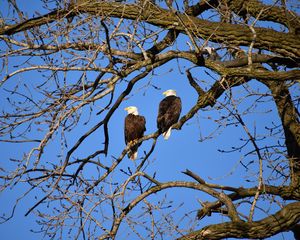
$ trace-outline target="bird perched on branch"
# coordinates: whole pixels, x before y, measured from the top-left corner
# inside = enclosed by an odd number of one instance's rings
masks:
[[[177,91],[170,89],[162,93],[166,97],[160,102],[159,107],[157,121],[157,126],[159,130],[159,132],[163,134],[164,139],[166,140],[170,137],[172,128],[171,126],[177,122],[179,118],[181,111],[182,107],[181,100],[180,98],[176,96],[176,92]]]
[[[144,117],[139,115],[137,107],[133,106],[130,106],[123,109],[126,110],[128,114],[125,118],[125,124],[124,128],[125,142],[127,144],[131,144],[136,140],[144,136],[144,132],[146,131],[146,121]],[[138,154],[137,152],[138,148],[141,144],[142,143],[140,143],[131,147],[128,153],[128,157],[132,160],[136,159]]]

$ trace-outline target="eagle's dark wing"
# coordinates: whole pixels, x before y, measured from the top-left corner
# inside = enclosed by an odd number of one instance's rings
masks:
[[[164,132],[166,131],[174,124],[178,121],[181,111],[182,107],[180,98],[175,96],[168,96],[161,101],[159,105],[159,108],[157,120],[157,126],[160,132]]]
[[[124,133],[125,139],[125,143],[127,144],[132,141],[140,138],[143,137],[144,133],[146,130],[146,121],[144,117],[142,116],[130,114],[128,114],[125,119]],[[139,144],[132,147],[130,152],[129,157],[136,152],[137,152],[138,147],[142,144]]]
[[[135,118],[136,134],[136,139],[140,138],[144,136],[144,132],[146,131],[146,122],[145,117],[141,116],[137,115],[139,116],[134,116],[137,118]]]
[[[143,135],[146,130],[146,121],[144,117],[142,116],[130,114],[128,114],[125,119],[125,125],[124,129],[125,141],[126,145],[129,142],[139,138],[143,137]]]

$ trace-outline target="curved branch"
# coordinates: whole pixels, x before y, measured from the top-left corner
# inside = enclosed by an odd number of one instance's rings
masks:
[[[235,0],[231,1],[226,1],[230,9],[235,13],[243,17],[248,14],[255,18],[260,14],[259,20],[262,20],[276,22],[282,24],[291,30],[290,31],[295,33],[300,30],[300,17],[296,13],[286,9],[286,8],[282,7],[266,5],[257,0],[249,0],[245,1],[241,0]]]
[[[280,71],[277,72],[266,70],[262,68],[253,68],[249,69],[248,67],[240,67],[230,68],[231,63],[227,64],[227,62],[223,62],[217,61],[213,61],[209,59],[205,59],[205,66],[215,71],[219,74],[228,77],[246,77],[249,79],[259,79],[269,81],[278,81],[295,80],[300,79],[300,70]],[[183,58],[189,60],[198,65],[198,59],[195,53],[191,52],[187,52],[181,51],[182,52],[169,51],[170,55],[173,54],[180,58]]]
[[[245,46],[249,46],[253,39],[253,34],[249,28],[241,25],[208,21],[178,13],[176,15],[172,12],[158,7],[151,4],[146,5],[142,15],[140,15],[140,10],[137,5],[89,1],[91,2],[83,1],[86,2],[78,7],[78,11],[86,12],[95,15],[114,17],[121,17],[129,19],[135,19],[139,18],[140,20],[160,27],[169,28],[171,27],[181,32],[185,32],[186,29],[197,37],[219,43],[224,42],[230,42],[234,44]],[[288,56],[292,56],[299,57],[300,40],[296,35],[289,33],[282,33],[266,28],[254,28],[257,34],[257,38],[254,47],[276,52]],[[186,26],[182,26],[176,16],[179,16]]]
[[[230,42],[234,44],[245,46],[249,46],[253,39],[251,30],[247,27],[235,24],[213,22],[178,13],[175,14],[171,11],[160,8],[152,4],[146,4],[141,15],[141,11],[138,5],[118,3],[116,2],[104,2],[81,0],[74,7],[72,14],[88,13],[96,16],[124,18],[129,19],[138,19],[154,25],[166,28],[172,28],[183,33],[187,30],[195,35],[195,37],[220,43],[225,42]],[[254,28],[257,36],[254,47],[276,52],[283,55],[294,57],[300,57],[300,40],[295,34],[278,32],[271,29],[263,28]],[[40,26],[61,18],[68,13],[65,11],[55,11],[41,17],[28,20],[18,24],[0,29],[0,35],[9,35],[32,28],[35,26]],[[180,23],[177,16],[185,23],[185,27]]]
[[[1,28],[0,29],[0,35],[12,35],[16,33],[20,32],[39,26],[50,23],[59,19],[66,17],[68,17],[68,11],[64,10],[55,10],[51,12],[42,16],[29,19],[17,24],[11,25],[7,25]]]
[[[300,200],[300,190],[295,190],[287,186],[279,187],[269,185],[265,185],[264,184],[263,189],[258,190],[260,194],[270,194],[272,195],[279,196],[283,199],[288,200]],[[208,187],[223,189],[229,191],[233,191],[233,193],[227,195],[233,201],[255,196],[255,195],[257,191],[257,187],[247,188],[231,188],[233,187],[228,188],[227,186],[221,186],[205,183]],[[224,204],[223,203],[219,201],[214,201],[216,202],[209,202],[204,204],[203,208],[198,211],[197,214],[197,218],[200,219],[204,218],[205,216],[209,216],[210,214],[216,210],[220,209]]]
[[[247,222],[227,222],[219,224],[212,225],[205,227],[200,230],[191,233],[185,236],[177,239],[180,240],[195,240],[208,239],[215,240],[213,239],[236,238],[240,238],[261,239],[269,237],[274,235],[280,232],[289,230],[300,221],[300,202],[295,202],[287,205],[282,209],[274,214],[263,219],[262,220],[249,223]]]
[[[145,192],[140,195],[136,198],[123,209],[119,216],[116,220],[109,235],[110,237],[114,237],[116,235],[120,225],[125,216],[140,202],[147,197],[153,194],[163,190],[165,189],[177,187],[182,188],[189,188],[202,191],[207,193],[212,196],[219,199],[224,202],[228,203],[226,199],[223,198],[225,194],[217,192],[214,190],[204,185],[196,183],[190,182],[178,181],[174,181],[172,182],[168,182],[157,185],[152,187]],[[104,235],[104,236],[98,238],[101,239],[107,239],[108,235]],[[229,208],[231,208],[230,205]],[[236,220],[238,219],[233,219]]]

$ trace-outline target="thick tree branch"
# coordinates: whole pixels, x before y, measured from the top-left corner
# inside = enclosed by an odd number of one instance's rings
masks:
[[[219,2],[216,0],[202,0],[200,1],[194,5],[189,7],[185,10],[185,13],[191,16],[197,16],[205,11],[210,9]]]
[[[33,28],[37,26],[41,26],[52,22],[65,17],[68,17],[68,11],[64,10],[55,10],[47,14],[37,17],[29,19],[17,24],[11,25],[7,25],[0,28],[0,35],[12,35],[16,33],[20,32]]]
[[[227,67],[227,62],[223,62],[217,61],[213,61],[209,59],[205,59],[204,66],[209,68],[215,71],[219,74],[223,76],[230,77],[246,77],[249,79],[259,79],[269,81],[278,81],[295,80],[300,79],[300,70],[280,71],[275,72],[267,70],[263,68],[236,67],[235,68]],[[183,51],[179,52],[174,52],[172,53],[179,57],[187,59],[193,62],[197,65],[199,65],[198,58],[196,54],[191,52],[186,52]],[[230,61],[228,65],[230,66],[233,63]],[[172,51],[170,51],[170,55],[171,53]]]
[[[231,10],[238,15],[243,16],[241,17],[246,17],[246,14],[250,14],[255,19],[259,14],[259,20],[269,21],[276,22],[282,24],[288,28],[291,32],[295,33],[300,30],[300,17],[296,13],[286,9],[287,8],[270,5],[266,5],[257,0],[246,0],[248,1],[240,0],[224,0],[230,9]]]
[[[259,190],[261,195],[262,194],[268,194],[281,197],[282,199],[289,200],[300,200],[300,189],[296,190],[287,186],[278,187],[269,185],[264,185],[263,189]],[[233,193],[227,195],[233,201],[244,199],[248,197],[252,197],[256,194],[257,190],[257,187],[247,188],[239,187],[241,188],[230,188],[222,186],[213,185],[211,184],[205,183],[208,187],[218,188],[229,191],[233,191]],[[197,212],[197,218],[200,219],[204,218],[206,216],[210,216],[212,212],[213,212],[219,209],[224,206],[222,202],[218,201],[214,201],[216,202],[208,202],[204,204],[204,207]]]
[[[300,125],[298,116],[298,112],[294,105],[290,95],[289,90],[285,83],[271,82],[264,82],[270,89],[274,97],[278,112],[281,119],[285,137],[285,142],[287,149],[288,156],[290,164],[291,180],[291,185],[295,188],[299,189],[300,183]]]
[[[300,221],[300,202],[295,202],[287,205],[282,209],[274,214],[259,221],[251,222],[252,223],[244,222],[228,222],[207,226],[200,230],[191,233],[185,236],[178,239],[179,240],[195,240],[208,239],[215,240],[213,239],[236,238],[240,238],[261,239],[269,237],[274,235],[280,232],[290,230],[294,226]]]
[[[238,45],[249,46],[253,39],[252,33],[250,29],[244,26],[226,23],[218,23],[207,21],[177,13],[180,18],[185,24],[183,27],[174,13],[149,4],[145,8],[142,15],[140,13],[140,9],[134,5],[110,3],[106,2],[89,2],[78,7],[79,11],[87,12],[91,14],[114,17],[121,17],[131,19],[136,19],[138,18],[151,24],[167,28],[169,27],[181,31],[185,31],[185,29],[194,34],[194,36],[216,42],[230,42]],[[253,47],[269,50],[280,53],[287,56],[295,56],[299,57],[300,40],[293,34],[281,33],[270,29],[262,28],[254,28],[257,35],[256,41]]]
[[[171,11],[166,10],[152,4],[147,4],[142,12],[138,5],[125,4],[113,2],[101,2],[82,0],[74,7],[74,14],[86,12],[96,16],[124,18],[129,19],[138,19],[154,25],[166,28],[171,28],[183,32],[187,30],[195,36],[202,39],[220,43],[225,42],[229,42],[236,45],[249,46],[252,42],[253,38],[251,30],[247,27],[235,24],[213,22],[196,18],[179,13],[175,14]],[[300,40],[296,35],[289,33],[282,33],[266,28],[254,28],[257,36],[254,47],[271,51],[287,56],[296,57],[300,57]],[[26,30],[35,26],[40,26],[54,20],[62,17],[66,12],[55,11],[42,17],[31,19],[16,25],[10,26],[0,29],[0,35],[9,35]],[[186,24],[182,26],[179,21],[177,15]]]
[[[284,65],[290,68],[299,67],[300,67],[300,58],[288,58],[276,56],[267,55],[263,54],[252,54],[252,63],[262,63],[275,64]],[[219,63],[228,68],[235,67],[239,67],[246,66],[248,63],[248,57],[246,56],[247,57],[243,57],[228,61],[221,62]]]
[[[151,53],[149,54],[154,55],[160,52],[167,47],[173,44],[180,32],[177,30],[171,29],[173,30],[169,30],[167,34],[162,41],[159,42],[153,46],[148,50],[147,49],[147,53]],[[198,3],[186,9],[185,13],[191,16],[196,16],[209,9],[212,8],[212,3],[210,2],[214,2],[217,0],[212,0],[208,1],[204,0],[206,1],[201,1]]]

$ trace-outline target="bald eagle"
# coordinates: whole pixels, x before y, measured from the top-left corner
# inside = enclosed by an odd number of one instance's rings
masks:
[[[160,102],[159,107],[157,121],[157,126],[159,130],[159,132],[163,134],[164,139],[166,140],[170,137],[171,133],[171,126],[177,122],[179,118],[181,111],[182,106],[180,98],[176,96],[176,91],[171,89],[166,91],[162,94],[166,97]]]
[[[123,110],[126,110],[128,114],[125,118],[125,124],[124,128],[125,142],[127,144],[142,137],[143,137],[144,133],[146,129],[145,124],[146,126],[146,121],[144,117],[139,115],[138,116],[138,111],[137,107],[133,106],[128,107]],[[132,160],[135,160],[137,157],[137,152],[138,148],[141,144],[141,143],[131,147],[131,148],[128,153],[128,157]]]

